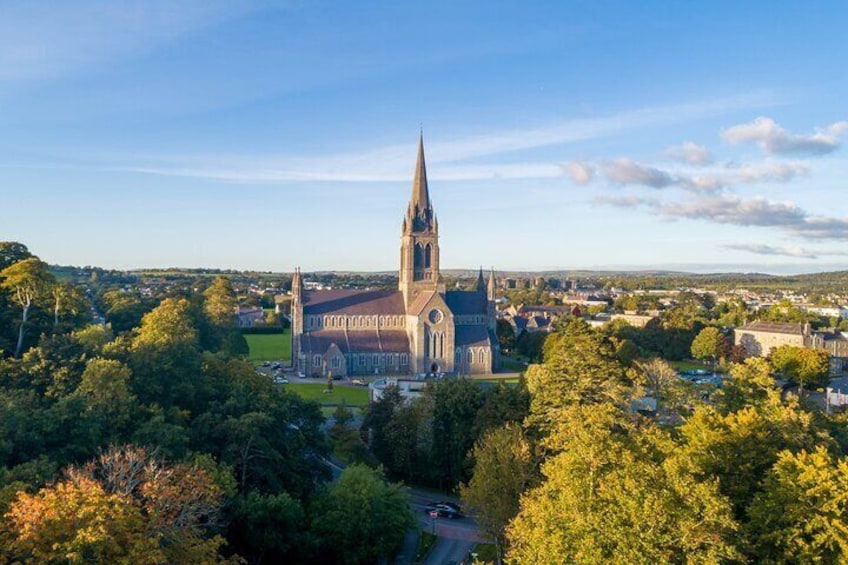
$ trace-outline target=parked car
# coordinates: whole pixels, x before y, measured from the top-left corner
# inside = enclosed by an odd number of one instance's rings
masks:
[[[296,373],[298,378],[306,378],[305,372],[299,371]]]
[[[352,384],[362,386],[366,386],[366,382],[361,379],[353,379],[351,382]]]
[[[428,513],[435,511],[439,517],[446,517],[452,519],[457,518],[462,516],[459,506],[451,502],[441,501],[443,502],[437,502],[431,503],[425,506],[425,511]]]
[[[289,382],[287,378],[282,376],[276,376],[274,379],[274,383],[279,384],[288,384]]]

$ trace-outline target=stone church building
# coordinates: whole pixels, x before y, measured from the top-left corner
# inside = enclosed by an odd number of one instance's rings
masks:
[[[402,225],[398,290],[305,290],[299,268],[295,272],[292,284],[291,318],[292,322],[292,356],[294,368],[309,375],[326,375],[331,372],[335,376],[387,374],[394,375],[433,373],[473,374],[490,373],[499,367],[499,348],[495,333],[496,325],[494,272],[485,281],[481,269],[474,291],[446,290],[439,271],[438,222],[429,195],[422,138],[420,138],[410,201]]]

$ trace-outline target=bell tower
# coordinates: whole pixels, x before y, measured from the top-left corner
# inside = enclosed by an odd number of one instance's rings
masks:
[[[420,290],[438,290],[440,286],[438,230],[438,222],[429,197],[422,134],[419,139],[417,160],[412,187],[412,192],[407,212],[402,225],[400,266],[399,275],[399,288],[403,293],[406,304],[410,303],[413,298]]]

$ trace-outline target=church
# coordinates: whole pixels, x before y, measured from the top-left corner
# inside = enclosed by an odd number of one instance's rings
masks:
[[[496,325],[494,272],[485,280],[481,269],[474,290],[446,290],[439,268],[439,225],[429,195],[423,143],[420,136],[410,200],[402,223],[398,290],[308,290],[304,288],[300,270],[296,269],[292,282],[291,323],[293,368],[308,375],[339,376],[384,374],[391,375],[417,375],[425,373],[445,373],[459,375],[490,373],[499,368],[499,348],[495,333]]]

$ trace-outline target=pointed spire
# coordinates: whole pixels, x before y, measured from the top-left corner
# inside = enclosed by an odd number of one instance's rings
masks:
[[[492,267],[488,278],[487,291],[487,296],[490,301],[494,300],[495,296],[495,275],[494,270]]]
[[[486,291],[486,283],[483,274],[482,265],[479,270],[476,286],[477,291]]]
[[[430,201],[427,180],[423,143],[423,130],[419,135],[419,140],[417,160],[412,189],[412,195],[410,203],[410,207],[415,208],[417,213],[430,208]]]

